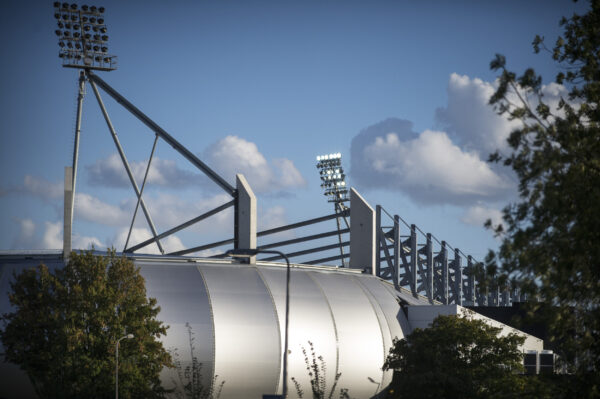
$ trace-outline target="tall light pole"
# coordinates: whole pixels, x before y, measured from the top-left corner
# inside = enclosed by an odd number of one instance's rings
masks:
[[[321,186],[324,190],[324,195],[328,198],[328,202],[334,203],[335,213],[339,215],[343,211],[348,208],[343,203],[349,201],[348,195],[348,191],[345,180],[345,176],[341,161],[341,153],[334,153],[318,156],[316,158],[317,162],[316,166],[319,171],[320,177],[322,182]],[[342,239],[340,219],[338,215],[336,219],[342,267],[345,267],[344,253]],[[343,216],[346,227],[349,228],[348,220]]]
[[[119,365],[119,345],[121,340],[126,339],[130,339],[134,338],[134,335],[130,333],[118,339],[116,343],[116,356],[115,383],[115,398],[118,399],[118,385]]]
[[[91,70],[108,71],[116,69],[117,57],[108,53],[108,41],[107,28],[104,18],[105,7],[88,6],[84,5],[80,7],[74,3],[70,4],[66,2],[54,1],[54,17],[58,26],[55,31],[60,49],[58,55],[64,67],[81,69],[79,76],[79,90],[77,104],[76,124],[73,151],[72,177],[70,181],[70,187],[71,196],[65,195],[65,207],[63,249],[65,259],[67,258],[72,248],[71,238],[75,192],[78,163],[78,157],[83,101],[85,93],[85,83]]]
[[[275,250],[247,249],[234,249],[226,252],[226,256],[235,257],[243,257],[247,258],[253,256],[255,256],[260,253],[271,254],[275,254],[284,258],[287,264],[286,273],[285,317],[284,338],[283,369],[282,397],[287,399],[287,365],[289,321],[289,297],[290,275],[290,263],[288,257],[282,252]]]

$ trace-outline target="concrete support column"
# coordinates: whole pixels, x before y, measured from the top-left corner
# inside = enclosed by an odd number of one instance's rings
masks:
[[[236,185],[238,196],[237,201],[236,217],[237,223],[236,227],[237,244],[237,248],[244,249],[255,249],[257,245],[257,211],[256,198],[250,186],[242,174],[236,174]],[[256,263],[256,257],[254,256],[249,259],[251,264]]]
[[[351,215],[350,238],[350,268],[367,269],[373,274],[376,275],[376,250],[378,249],[376,241],[376,215],[375,211],[362,197],[354,188],[351,188],[350,203]]]
[[[72,250],[72,232],[73,210],[74,201],[73,200],[73,167],[65,167],[64,188],[64,215],[63,238],[63,256],[66,262]]]

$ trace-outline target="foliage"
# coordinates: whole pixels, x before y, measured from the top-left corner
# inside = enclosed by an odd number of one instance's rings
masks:
[[[499,337],[500,328],[493,327],[480,320],[451,315],[437,317],[427,329],[416,329],[402,340],[395,340],[383,367],[384,370],[394,369],[395,373],[388,397],[395,398],[481,398],[514,397],[525,392],[525,377],[518,374],[522,369],[522,355],[518,347],[524,342],[524,338],[515,334]]]
[[[547,51],[561,68],[553,85],[543,86],[541,77],[531,67],[519,76],[507,69],[505,57],[498,55],[491,63],[491,68],[501,72],[498,88],[490,100],[500,114],[523,123],[509,135],[510,154],[493,153],[489,160],[503,163],[513,169],[519,180],[519,201],[504,208],[504,226],[493,226],[503,241],[499,251],[488,258],[489,267],[501,267],[507,279],[530,296],[553,307],[546,314],[546,322],[550,329],[552,341],[558,344],[561,356],[572,371],[596,377],[589,389],[600,395],[597,374],[600,370],[600,110],[600,0],[591,0],[588,13],[561,19],[564,33],[550,50],[545,44],[544,38],[537,36],[533,42],[535,52]],[[544,99],[544,93],[562,88],[565,93],[556,104]],[[534,302],[531,311],[537,310]]]
[[[335,376],[333,385],[327,394],[326,379],[326,375],[327,369],[326,364],[322,356],[317,356],[315,352],[313,343],[309,341],[310,355],[304,346],[302,350],[307,371],[310,378],[312,395],[313,399],[332,399],[342,373],[337,373]],[[291,379],[295,387],[297,393],[300,398],[303,398],[304,393],[298,381],[293,376]],[[348,389],[342,388],[339,391],[339,399],[350,399]]]
[[[119,350],[119,385],[121,398],[161,397],[164,391],[160,386],[159,373],[164,366],[170,366],[170,357],[157,338],[166,333],[167,327],[155,318],[160,310],[154,298],[146,298],[145,281],[130,259],[116,256],[113,250],[106,256],[97,256],[88,251],[80,254],[72,253],[68,264],[63,268],[51,270],[43,264],[14,275],[9,299],[15,311],[2,315],[4,328],[0,333],[7,361],[18,364],[28,375],[38,395],[43,398],[79,398],[83,397],[108,398],[115,396],[115,345],[118,339],[128,333],[134,334],[134,338],[121,340]]]
[[[217,385],[218,374],[214,376],[209,387],[205,387],[202,383],[202,364],[194,353],[195,349],[194,343],[195,339],[190,323],[186,323],[188,334],[189,348],[192,361],[191,364],[184,368],[181,363],[180,357],[176,349],[168,350],[172,357],[174,365],[177,371],[178,380],[172,380],[175,387],[169,396],[173,396],[178,399],[184,398],[195,399],[217,399],[220,397],[225,381]]]

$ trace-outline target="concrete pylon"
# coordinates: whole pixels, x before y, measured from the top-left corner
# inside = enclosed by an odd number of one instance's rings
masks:
[[[64,215],[63,238],[63,257],[66,263],[72,250],[72,232],[73,210],[73,168],[69,166],[65,167],[64,186]]]
[[[237,247],[241,249],[255,249],[257,245],[257,211],[256,198],[250,186],[242,174],[236,174],[236,185],[238,196],[238,202],[236,219],[237,219],[236,231],[238,240]],[[256,257],[254,256],[249,259],[250,264],[256,264]]]
[[[375,276],[376,272],[376,212],[353,187],[351,188],[350,199],[351,220],[350,227],[350,268],[366,269]]]

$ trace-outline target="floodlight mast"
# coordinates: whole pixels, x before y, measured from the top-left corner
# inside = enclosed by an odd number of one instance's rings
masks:
[[[55,32],[59,40],[59,58],[61,58],[63,67],[84,69],[79,75],[78,84],[77,110],[73,156],[70,203],[65,203],[65,218],[63,250],[65,259],[69,256],[71,249],[71,236],[66,232],[71,231],[73,219],[73,213],[78,162],[79,142],[83,101],[85,93],[85,82],[91,70],[110,71],[116,69],[116,56],[108,54],[107,40],[108,42],[107,29],[103,18],[104,7],[89,6],[85,5],[80,7],[76,4],[63,3],[56,1],[54,5],[54,16],[57,21],[58,28]]]
[[[73,157],[72,178],[65,183],[65,206],[63,255],[66,260],[71,252],[71,230],[73,219],[73,201],[75,190],[82,108],[86,81],[90,83],[135,192],[137,199],[136,211],[134,212],[128,235],[129,238],[135,222],[138,205],[142,208],[145,217],[153,237],[128,249],[125,245],[123,252],[132,252],[153,243],[157,245],[160,252],[165,253],[159,240],[231,206],[237,207],[237,190],[222,177],[205,164],[201,160],[99,77],[92,71],[110,71],[116,69],[116,56],[109,54],[107,44],[108,38],[103,16],[105,9],[101,7],[54,2],[54,14],[59,29],[54,32],[59,38],[59,56],[62,60],[63,67],[80,69],[78,102]],[[149,212],[146,208],[142,195],[156,146],[159,137],[172,147],[230,195],[233,200],[158,235]],[[142,189],[139,189],[99,93],[98,86],[154,132],[155,140],[146,169]],[[66,191],[70,191],[70,197],[66,195]]]
[[[57,20],[58,28],[55,32],[59,39],[59,56],[62,60],[63,67],[78,68],[88,70],[110,71],[116,69],[117,57],[108,53],[108,42],[107,28],[104,22],[104,7],[89,6],[85,5],[80,7],[76,4],[54,2],[55,11],[54,16]]]
[[[328,201],[334,204],[335,213],[342,216],[347,228],[349,228],[349,224],[345,216],[341,214],[348,208],[343,204],[349,200],[348,195],[348,191],[345,180],[345,176],[341,162],[341,153],[330,154],[317,156],[317,162],[316,166],[319,170],[320,176],[322,182],[321,186],[324,190],[324,195],[328,197]],[[336,221],[338,233],[338,237],[342,266],[345,267],[344,253],[343,246],[341,229],[340,216],[336,216]]]

